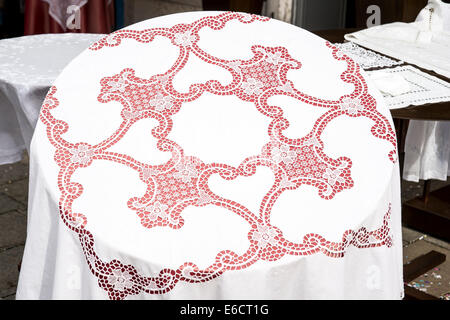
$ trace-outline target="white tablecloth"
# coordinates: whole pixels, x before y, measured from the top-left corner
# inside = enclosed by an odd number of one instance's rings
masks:
[[[39,114],[40,107],[51,85],[64,67],[83,50],[103,36],[96,34],[45,34],[0,40],[0,164],[10,163],[20,160],[23,152],[29,146]]]
[[[264,298],[269,299],[400,299],[403,293],[399,179],[395,135],[389,111],[379,93],[353,61],[324,40],[295,26],[262,17],[240,13],[194,12],[166,16],[145,21],[114,33],[98,42],[71,62],[58,78],[45,100],[32,142],[30,161],[30,187],[28,232],[16,298],[21,299],[200,299]]]

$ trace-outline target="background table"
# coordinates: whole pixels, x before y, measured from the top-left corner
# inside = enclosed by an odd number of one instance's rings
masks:
[[[40,108],[49,89],[53,82],[65,66],[75,57],[92,43],[98,40],[103,35],[93,34],[47,34],[43,35],[30,36],[0,40],[0,111],[1,115],[0,120],[0,164],[12,163],[21,159],[24,150],[29,148],[33,132],[38,119]]]

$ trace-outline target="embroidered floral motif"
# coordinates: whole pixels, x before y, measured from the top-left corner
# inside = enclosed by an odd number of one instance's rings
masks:
[[[267,54],[266,61],[269,63],[276,65],[286,62],[286,61],[283,57],[282,59],[282,54],[281,52],[277,52],[273,53],[269,52]]]
[[[279,89],[286,92],[291,93],[294,91],[290,83],[288,83],[288,82],[284,84],[279,87]]]
[[[138,111],[132,111],[124,110],[123,113],[124,118],[128,120],[129,120],[139,117],[140,113],[140,111],[136,110]]]
[[[128,271],[124,271],[116,269],[112,270],[112,274],[108,278],[108,283],[114,287],[114,290],[123,291],[132,287],[133,286],[132,277]]]
[[[278,241],[274,238],[277,236],[277,231],[272,227],[268,225],[260,224],[258,224],[257,229],[253,232],[252,237],[252,239],[257,242],[259,248],[264,248],[268,245],[276,246]]]
[[[185,31],[187,32],[179,33],[175,34],[175,38],[174,40],[176,44],[183,46],[191,46],[195,40],[195,36],[189,31]]]
[[[118,78],[118,79],[108,82],[108,84],[111,88],[110,91],[113,92],[115,91],[124,92],[126,88],[127,84],[125,79],[123,78]]]
[[[345,182],[345,179],[341,176],[342,172],[342,170],[338,169],[330,170],[332,169],[326,168],[326,172],[323,174],[323,178],[327,179],[327,182],[332,186],[336,184],[336,182],[343,183]]]
[[[351,98],[347,97],[342,100],[341,108],[342,110],[347,112],[352,115],[354,115],[358,112],[363,110],[365,108],[364,107],[361,102],[360,99],[356,98]]]
[[[148,215],[149,220],[155,221],[158,218],[164,219],[168,217],[168,206],[157,201],[154,204],[149,206],[145,208],[145,210]]]
[[[245,80],[242,84],[242,87],[247,95],[254,95],[252,94],[258,95],[262,93],[262,92],[261,88],[264,86],[262,82],[253,78],[248,78],[246,82]]]
[[[272,159],[277,163],[283,162],[286,165],[291,163],[295,160],[296,156],[297,155],[295,151],[291,151],[289,147],[285,145],[281,145],[280,147],[276,147],[272,148]]]
[[[190,182],[192,178],[196,178],[198,175],[195,164],[192,162],[186,161],[188,162],[178,164],[175,168],[176,172],[172,175],[176,178],[181,180],[185,183]]]
[[[94,153],[94,151],[88,147],[89,146],[82,144],[84,145],[80,145],[76,148],[73,148],[68,151],[73,155],[70,159],[72,163],[79,163],[83,165],[85,165],[90,161],[92,156]]]
[[[159,93],[154,97],[154,98],[150,100],[149,105],[155,107],[155,110],[162,112],[162,111],[171,109],[173,105],[173,99],[169,96],[165,96]]]

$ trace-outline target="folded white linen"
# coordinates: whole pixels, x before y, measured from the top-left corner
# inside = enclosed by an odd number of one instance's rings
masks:
[[[410,91],[410,85],[402,76],[398,74],[389,73],[379,70],[381,71],[376,71],[370,74],[370,76],[373,81],[378,89],[383,93],[388,94],[392,96],[397,96],[406,93]]]
[[[355,37],[363,36],[366,38],[374,38],[390,40],[396,40],[413,43],[416,42],[419,32],[421,32],[420,24],[412,24],[400,22],[395,22],[393,23],[387,24],[373,27],[354,33]]]
[[[410,65],[406,65],[393,68],[388,68],[376,71],[367,71],[372,80],[374,75],[377,77],[376,73],[382,72],[375,81],[381,82],[378,86],[385,86],[389,88],[381,90],[386,103],[391,110],[416,105],[420,105],[432,103],[436,103],[450,101],[450,83],[422,71]],[[396,75],[402,78],[406,81],[410,89],[406,91],[406,83],[403,88],[405,92],[401,93],[403,85],[399,87],[398,95],[392,95],[385,91],[390,91],[389,87],[394,87],[391,81],[384,81],[383,74]]]

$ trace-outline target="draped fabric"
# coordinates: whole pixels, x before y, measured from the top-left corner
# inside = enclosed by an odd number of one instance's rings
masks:
[[[31,0],[26,0],[25,7],[25,19],[24,34],[27,35],[49,33],[78,32],[79,33],[109,33],[113,30],[114,24],[114,2],[110,0]],[[67,27],[67,20],[73,12],[67,13],[67,8],[72,5],[76,5],[80,7],[80,28],[71,29]]]
[[[212,12],[198,11],[169,15],[147,20],[108,35],[92,45],[69,64],[57,78],[43,103],[30,148],[30,190],[27,237],[16,299],[385,299],[400,299],[403,294],[399,175],[395,132],[391,116],[380,93],[352,59],[324,40],[293,25],[265,17],[237,12]]]

